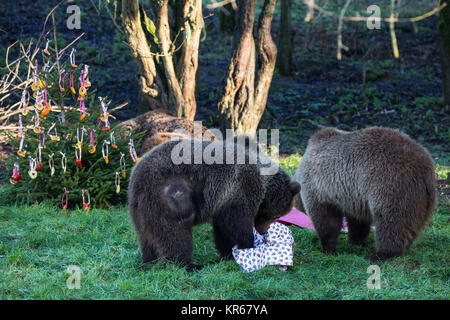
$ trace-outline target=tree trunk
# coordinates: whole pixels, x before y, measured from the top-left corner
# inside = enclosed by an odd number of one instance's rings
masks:
[[[447,2],[447,6],[440,12],[440,16],[439,20],[438,29],[439,40],[440,46],[443,83],[444,103],[446,106],[450,106],[450,2],[443,0],[441,0],[441,3]]]
[[[124,30],[127,33],[129,46],[138,65],[139,71],[140,102],[139,111],[141,113],[147,110],[160,108],[164,108],[167,104],[163,90],[161,80],[157,75],[155,63],[144,31],[141,24],[141,16],[138,0],[124,0],[122,9]]]
[[[167,109],[178,116],[193,120],[196,112],[195,85],[195,80],[198,64],[198,49],[203,22],[201,0],[184,0],[175,3],[176,9],[171,11],[169,0],[151,0],[151,11],[148,16],[145,11],[139,4],[139,0],[123,0],[122,4],[123,22],[130,47],[139,67],[140,103],[139,112],[160,108]],[[173,19],[169,18],[170,14],[174,15]],[[171,29],[171,23],[176,29]]]
[[[221,115],[221,121],[222,129],[231,128],[234,134],[246,134],[254,136],[265,107],[276,60],[277,48],[272,39],[270,32],[276,0],[265,0],[263,8],[259,17],[256,42],[253,36],[253,30],[256,0],[239,1],[237,25],[235,29],[234,37],[233,52],[228,70],[228,75],[218,104],[218,108]],[[255,50],[258,56],[258,62],[256,66]]]
[[[291,22],[291,8],[292,0],[281,0],[281,9],[279,42],[278,45],[279,49],[278,56],[277,66],[279,70],[282,75],[287,76],[291,74],[292,70],[292,39],[293,41]]]

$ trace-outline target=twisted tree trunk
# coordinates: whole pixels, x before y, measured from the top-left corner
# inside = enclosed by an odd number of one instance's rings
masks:
[[[265,0],[258,22],[256,44],[253,34],[256,0],[239,1],[237,24],[234,35],[233,53],[228,70],[228,75],[218,104],[218,108],[221,115],[221,121],[222,129],[231,128],[235,134],[245,134],[254,135],[266,105],[268,93],[276,61],[277,49],[270,32],[276,0]],[[255,52],[257,52],[258,60],[257,65]]]
[[[172,10],[176,16],[175,30],[172,29],[169,23],[169,13],[170,7],[169,0],[151,0],[151,9],[148,15],[139,4],[139,0],[122,0],[123,23],[128,39],[129,45],[137,62],[139,69],[139,82],[141,90],[140,111],[142,112],[159,108],[167,109],[178,116],[193,120],[196,112],[195,81],[198,64],[198,48],[203,25],[202,0],[185,0],[176,2],[177,10]]]

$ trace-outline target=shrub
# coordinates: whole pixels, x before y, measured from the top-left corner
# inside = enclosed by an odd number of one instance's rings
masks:
[[[90,197],[91,206],[104,207],[126,201],[127,181],[134,158],[133,150],[129,143],[134,140],[136,144],[139,137],[131,133],[131,137],[125,137],[119,128],[110,124],[115,118],[112,113],[114,109],[108,111],[109,100],[97,96],[89,81],[89,67],[75,65],[73,50],[68,61],[56,61],[47,48],[42,55],[43,67],[39,68],[40,65],[36,59],[31,84],[24,90],[21,103],[21,112],[15,120],[19,123],[17,132],[10,132],[8,136],[10,144],[17,149],[17,155],[8,159],[8,166],[13,173],[9,181],[14,184],[13,193],[17,203],[47,200],[64,208],[67,200],[67,207],[72,208],[85,205]]]

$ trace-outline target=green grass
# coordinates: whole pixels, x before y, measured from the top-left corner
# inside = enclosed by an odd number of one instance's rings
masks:
[[[207,224],[194,228],[195,243],[194,261],[207,265],[201,271],[190,273],[179,266],[159,261],[150,269],[140,269],[140,256],[134,231],[130,222],[126,206],[108,210],[93,210],[87,213],[80,210],[63,212],[59,209],[46,204],[17,207],[3,207],[0,211],[0,299],[446,299],[450,298],[449,291],[450,270],[448,266],[450,259],[448,248],[450,231],[449,222],[449,204],[439,206],[431,224],[405,256],[381,264],[381,290],[367,290],[367,267],[371,264],[363,257],[370,252],[368,248],[349,246],[345,241],[347,237],[344,233],[339,242],[337,255],[329,256],[321,253],[318,239],[313,231],[291,227],[296,241],[294,264],[287,272],[279,271],[277,267],[271,266],[250,274],[242,273],[234,262],[221,260],[214,247],[211,225]],[[65,271],[70,264],[81,267],[81,288],[71,290],[66,287],[66,280],[71,275]]]
[[[294,266],[283,272],[273,265],[249,274],[241,272],[235,262],[222,260],[214,247],[212,228],[208,223],[194,228],[194,263],[205,264],[204,270],[189,273],[181,266],[158,260],[151,268],[141,268],[141,258],[134,230],[126,206],[103,210],[98,209],[87,212],[80,210],[65,211],[45,203],[31,206],[0,206],[0,299],[450,299],[450,254],[448,249],[450,242],[450,202],[442,197],[432,220],[421,236],[404,256],[379,264],[381,271],[381,289],[368,289],[366,283],[369,276],[366,269],[372,264],[364,258],[374,244],[374,236],[372,232],[369,247],[348,246],[346,233],[341,235],[336,256],[322,254],[320,244],[314,231],[291,226],[295,241]],[[71,265],[78,265],[81,271],[81,289],[68,289],[66,283],[70,275],[66,269]],[[300,155],[294,154],[280,159],[281,166],[292,175],[301,159]],[[438,166],[436,172],[438,176],[445,177],[450,169],[446,166]]]
[[[348,246],[346,233],[341,235],[336,256],[322,254],[317,236],[313,231],[290,226],[295,238],[294,266],[283,272],[273,265],[251,274],[242,273],[233,261],[225,261],[220,258],[214,246],[212,228],[209,223],[194,228],[195,249],[193,258],[194,262],[204,264],[204,269],[190,273],[180,266],[159,260],[150,269],[141,268],[141,258],[135,234],[125,206],[104,210],[93,210],[86,212],[81,210],[63,211],[46,203],[32,206],[0,206],[0,299],[450,299],[450,255],[448,250],[450,242],[450,203],[442,198],[429,226],[404,256],[379,264],[381,271],[381,289],[368,289],[366,283],[369,276],[367,269],[371,263],[364,258],[374,244],[374,234],[370,236],[369,247]],[[70,275],[66,270],[71,265],[78,265],[81,271],[81,289],[67,289],[66,282]],[[280,159],[280,164],[292,175],[300,159],[299,154]]]

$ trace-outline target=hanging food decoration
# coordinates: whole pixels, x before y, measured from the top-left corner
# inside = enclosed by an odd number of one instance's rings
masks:
[[[42,172],[43,170],[42,156],[41,152],[42,148],[43,148],[41,144],[39,142],[38,146],[38,150],[37,165],[37,171],[38,171]]]
[[[120,176],[119,172],[115,172],[115,179],[116,193],[119,194],[120,192]]]
[[[16,161],[14,164],[12,177],[10,179],[10,183],[12,184],[16,184],[18,180],[19,181],[21,180],[20,167],[18,163]]]
[[[62,157],[61,160],[61,164],[63,171],[63,173],[66,173],[67,167],[67,159],[65,153],[61,152],[60,153]]]
[[[137,156],[134,145],[133,139],[131,138],[130,137],[129,145],[129,149],[130,155],[132,159],[135,163],[139,162],[140,158],[138,157]]]
[[[82,155],[82,150],[80,145],[76,145],[75,150],[76,163],[81,167],[82,167],[81,159]]]
[[[56,123],[54,121],[51,126],[47,132],[47,134],[53,142],[54,141],[60,141],[60,137],[58,135],[56,127]],[[54,129],[54,135],[51,134],[51,130]]]
[[[84,137],[85,134],[87,130],[86,131],[85,127],[82,127],[81,130],[81,138],[79,132],[80,131],[78,127],[77,130],[76,138],[77,140],[76,147],[77,145],[80,149],[81,148],[83,143]]]
[[[39,87],[38,70],[38,62],[36,58],[35,63],[35,67],[33,71],[33,82],[31,86],[31,88],[34,92],[37,91],[38,87]]]
[[[125,154],[121,152],[120,153],[120,160],[119,160],[121,171],[122,178],[126,179],[126,169]]]
[[[70,63],[73,68],[77,68],[77,65],[75,63],[75,52],[76,52],[75,48],[72,48],[69,58],[70,58]]]
[[[84,120],[84,119],[86,116],[86,107],[84,101],[84,97],[80,96],[78,99],[78,100],[80,104],[80,121]]]
[[[114,135],[114,131],[110,133],[110,139],[112,146],[113,149],[117,149],[119,147],[116,145],[116,141]]]
[[[35,111],[34,120],[34,124],[33,131],[38,134],[42,132],[42,128],[40,126],[40,118],[39,114],[38,109],[35,108],[34,111]]]
[[[48,115],[51,109],[51,107],[48,100],[47,99],[47,89],[44,89],[43,94],[44,98],[43,99],[43,108],[41,114],[44,116]]]
[[[89,210],[90,202],[90,195],[87,189],[83,189],[82,191],[82,195],[83,207],[84,211],[88,211]],[[85,201],[85,193],[87,196],[87,201]]]
[[[22,93],[22,103],[21,101],[22,107],[22,113],[24,116],[28,114],[28,110],[27,99],[26,94],[27,96],[27,92],[25,89]]]
[[[95,130],[93,128],[89,128],[90,132],[90,140],[88,150],[88,152],[92,154],[96,152],[96,145],[94,143],[94,137],[93,132],[95,132]]]
[[[108,146],[110,143],[109,141],[105,140],[104,141],[102,145],[102,155],[104,159],[106,164],[108,164],[109,160],[109,153]],[[106,149],[105,147],[106,145]]]
[[[69,192],[65,186],[64,188],[64,192],[61,199],[62,210],[66,210],[68,206],[68,194]]]
[[[84,85],[87,88],[91,87],[91,83],[90,83],[88,75],[89,71],[88,72],[89,67],[88,65],[84,65],[83,77]]]
[[[25,157],[26,152],[23,148],[24,141],[25,135],[23,129],[22,121],[22,117],[19,113],[19,123],[18,127],[19,133],[19,137],[21,137],[20,143],[19,145],[19,149],[17,152],[18,155],[22,157]]]
[[[69,78],[69,84],[70,90],[75,96],[76,92],[74,86],[73,73],[74,72],[70,71]]]
[[[58,80],[60,92],[64,92],[65,90],[65,85],[64,80],[66,76],[67,75],[63,69],[61,69],[59,73],[59,82]]]
[[[109,121],[108,120],[109,114],[107,111],[107,107],[105,103],[102,98],[103,97],[99,97],[99,99],[101,103],[101,113],[100,120],[104,122],[104,126],[101,130],[106,131],[110,129]]]
[[[54,153],[48,155],[49,158],[48,162],[50,170],[50,175],[53,176],[55,172],[54,162],[54,158],[53,160]]]
[[[30,169],[29,169],[28,173],[31,179],[35,179],[37,176],[37,160],[35,158],[31,158],[30,156],[29,165]]]
[[[44,53],[50,56],[51,54],[48,49],[49,49],[49,44],[51,40],[49,39],[47,39],[46,45],[43,51]]]

